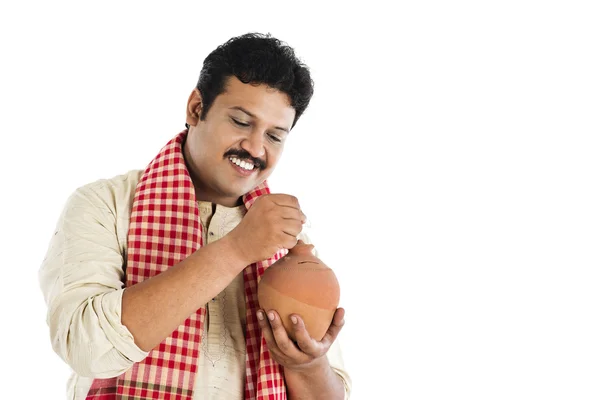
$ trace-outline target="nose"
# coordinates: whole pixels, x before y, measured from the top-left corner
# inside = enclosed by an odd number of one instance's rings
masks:
[[[265,154],[265,150],[263,140],[263,135],[259,132],[253,131],[249,136],[243,139],[240,145],[245,150],[252,156],[256,158],[262,158]]]

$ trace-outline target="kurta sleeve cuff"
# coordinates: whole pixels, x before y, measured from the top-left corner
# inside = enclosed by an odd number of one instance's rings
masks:
[[[125,372],[136,362],[143,360],[149,354],[143,351],[135,344],[133,336],[120,320],[123,289],[99,294],[90,298],[80,306],[71,322],[70,331],[76,335],[67,339],[69,351],[68,361],[71,366],[79,375],[94,378],[108,378],[117,376]]]
[[[149,354],[139,348],[135,343],[133,336],[126,326],[121,323],[122,299],[124,289],[103,294],[100,301],[103,312],[99,314],[99,322],[102,329],[105,333],[107,338],[121,355],[133,363],[141,361]]]

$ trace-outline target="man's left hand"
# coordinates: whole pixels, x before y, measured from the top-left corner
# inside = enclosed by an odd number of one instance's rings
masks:
[[[277,312],[273,310],[267,310],[267,312],[259,310],[257,314],[259,324],[273,359],[285,368],[292,370],[302,370],[309,369],[319,363],[337,337],[344,324],[345,309],[338,308],[333,317],[332,322],[322,340],[318,341],[310,336],[301,317],[297,314],[292,314],[290,317],[292,321],[296,343],[290,339]]]

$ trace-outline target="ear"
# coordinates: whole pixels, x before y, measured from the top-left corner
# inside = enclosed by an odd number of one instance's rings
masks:
[[[196,126],[198,122],[200,115],[202,111],[202,100],[201,95],[198,89],[194,88],[188,99],[186,113],[186,123],[192,126]]]

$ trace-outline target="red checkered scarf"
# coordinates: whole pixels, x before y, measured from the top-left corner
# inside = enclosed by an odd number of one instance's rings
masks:
[[[151,277],[182,261],[203,245],[202,229],[193,185],[184,161],[182,148],[188,131],[183,131],[168,143],[146,169],[137,186],[133,203],[129,229],[127,267],[127,287]],[[151,351],[146,358],[118,377],[107,379],[95,379],[86,398],[90,400],[134,399],[192,399],[206,310],[204,306],[194,313],[167,338]],[[271,358],[265,340],[261,334],[256,315],[258,307],[257,294],[257,281],[268,266],[283,256],[284,252],[279,252],[270,259],[250,265],[244,269],[244,283],[246,306],[246,365],[245,400],[283,400],[287,399],[282,367]],[[266,181],[242,197],[246,208],[250,208],[257,197],[270,192]]]

